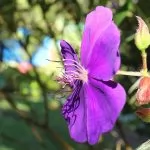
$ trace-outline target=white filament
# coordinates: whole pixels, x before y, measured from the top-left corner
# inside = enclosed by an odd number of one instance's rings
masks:
[[[76,67],[75,70],[65,70],[65,71],[62,78],[60,79],[63,80],[59,82],[71,83],[71,85],[74,81],[75,80],[82,80],[83,82],[87,82],[88,78],[88,74],[87,70],[82,67],[79,62],[76,61],[71,59],[63,59],[64,62],[64,66],[70,66],[74,67],[72,66]],[[71,61],[67,63],[66,61]],[[72,62],[74,63],[71,63]]]

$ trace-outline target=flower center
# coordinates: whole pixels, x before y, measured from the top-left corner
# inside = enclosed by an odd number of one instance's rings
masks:
[[[65,68],[65,72],[64,72],[62,77],[58,77],[57,81],[58,80],[61,83],[65,83],[65,85],[68,84],[73,85],[75,80],[80,80],[84,82],[84,83],[88,81],[88,74],[87,70],[83,67],[82,67],[80,63],[74,60],[70,59],[63,59],[64,64]]]

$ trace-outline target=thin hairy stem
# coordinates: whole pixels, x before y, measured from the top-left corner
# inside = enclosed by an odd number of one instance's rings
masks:
[[[147,70],[148,72],[147,65],[147,55],[145,51],[142,51],[141,56],[142,56],[142,60],[143,70],[143,75],[147,75]]]
[[[126,71],[119,70],[117,73],[117,75],[121,75],[132,76],[140,76],[138,77],[142,76],[142,73],[140,72]]]

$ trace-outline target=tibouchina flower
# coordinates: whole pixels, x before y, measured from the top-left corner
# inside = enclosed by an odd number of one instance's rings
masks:
[[[89,144],[93,144],[97,143],[101,134],[110,131],[113,127],[125,103],[125,99],[126,95],[123,87],[119,84],[111,80],[114,74],[118,71],[120,64],[119,46],[120,42],[120,33],[118,29],[112,20],[112,11],[108,8],[99,6],[93,11],[87,15],[82,41],[81,48],[81,62],[78,61],[77,55],[74,50],[66,41],[62,40],[60,44],[65,70],[63,77],[59,78],[59,82],[70,84],[73,90],[72,94],[68,98],[63,106],[62,111],[64,117],[68,124],[70,134],[73,139],[78,142],[88,142]]]

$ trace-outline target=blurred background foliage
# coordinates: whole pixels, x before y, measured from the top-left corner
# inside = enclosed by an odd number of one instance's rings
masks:
[[[64,39],[73,45],[73,46],[79,54],[82,33],[86,14],[97,6],[102,5],[109,7],[114,11],[114,20],[119,27],[121,32],[121,46],[120,48],[122,61],[121,70],[140,71],[141,67],[141,60],[140,53],[136,48],[134,44],[134,36],[137,26],[136,15],[140,16],[146,21],[149,27],[150,5],[150,0],[64,0],[7,0],[3,1],[1,0],[0,3],[0,64],[0,150],[52,150],[94,150],[114,150],[129,149],[128,145],[130,145],[133,149],[149,138],[150,132],[149,124],[144,123],[135,115],[136,105],[134,104],[135,100],[135,94],[136,90],[131,90],[136,88],[138,77],[116,76],[116,78],[126,89],[128,96],[126,105],[113,131],[101,137],[99,143],[94,146],[90,146],[87,144],[82,144],[76,143],[70,139],[66,123],[61,115],[61,106],[65,99],[66,95],[59,85],[56,81],[56,75],[61,74],[61,69],[56,67],[61,67],[62,64],[49,61],[46,59],[59,60],[59,40]],[[148,54],[148,59],[150,56],[150,51]],[[148,67],[150,67],[150,63],[149,61]],[[131,88],[130,88],[133,84],[135,85]]]

